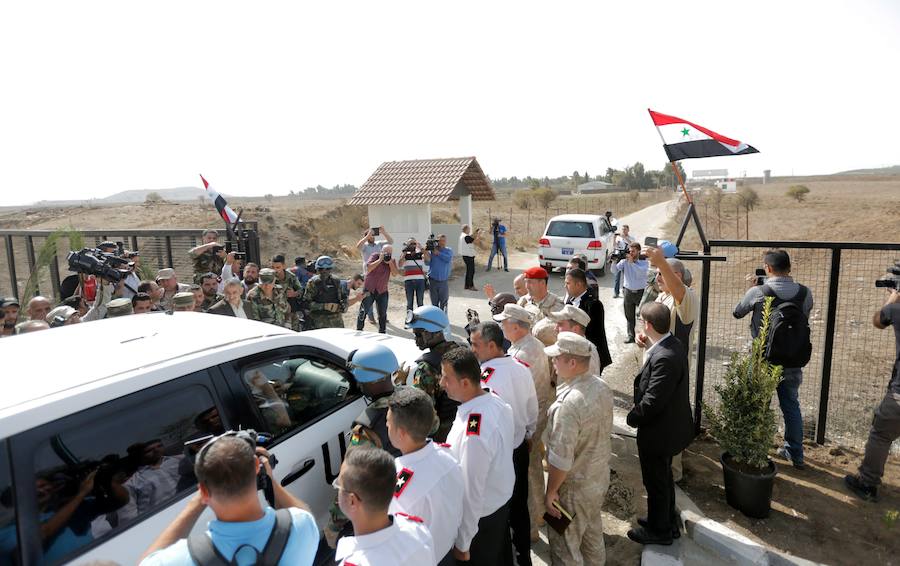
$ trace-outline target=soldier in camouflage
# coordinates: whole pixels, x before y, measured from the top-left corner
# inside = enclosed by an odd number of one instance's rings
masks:
[[[217,292],[219,276],[211,272],[203,274],[200,278],[200,287],[203,294],[203,300],[198,309],[203,312],[207,312],[211,307],[225,297]]]
[[[306,318],[306,330],[321,328],[344,328],[342,314],[347,311],[348,305],[347,297],[339,280],[332,275],[333,261],[329,256],[321,256],[316,261],[317,274],[310,279],[306,286],[303,296],[303,302],[309,310],[309,314]]]
[[[290,329],[289,308],[283,289],[275,283],[275,271],[269,268],[260,270],[259,279],[259,284],[248,293],[247,300],[254,305],[261,321],[285,327]]]
[[[445,331],[449,329],[449,320],[445,312],[434,306],[429,305],[416,308],[408,315],[406,327],[414,332],[416,345],[422,350],[428,349],[416,362],[412,377],[412,385],[422,390],[432,398],[440,422],[436,432],[432,436],[436,442],[444,442],[454,421],[458,404],[449,397],[440,385],[441,369],[441,358],[447,351],[460,347],[456,342],[448,341],[445,336]]]
[[[295,274],[285,268],[285,259],[283,255],[279,254],[272,257],[271,268],[276,272],[276,283],[283,288],[290,308],[290,319],[291,327],[296,331],[300,331],[300,300],[303,293],[303,287]]]
[[[202,244],[189,250],[189,255],[192,260],[194,271],[193,281],[199,284],[203,275],[210,272],[217,274],[221,274],[226,258],[225,247],[217,242],[218,238],[218,234],[216,230],[212,229],[205,229],[202,234]]]
[[[399,363],[391,350],[381,344],[373,344],[352,352],[348,358],[347,367],[352,373],[368,403],[366,409],[353,421],[348,451],[360,446],[370,446],[384,449],[396,458],[402,453],[391,444],[387,429],[388,400],[394,391],[393,377],[399,368]],[[352,524],[340,510],[336,497],[330,509],[330,519],[324,530],[326,540],[333,549],[340,537],[353,535]]]

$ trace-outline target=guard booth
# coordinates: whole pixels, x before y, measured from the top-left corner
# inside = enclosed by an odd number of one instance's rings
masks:
[[[415,237],[419,242],[424,242],[430,234],[446,234],[449,248],[456,248],[462,224],[472,224],[472,201],[495,201],[495,193],[475,157],[383,162],[361,187],[356,192],[348,204],[368,206],[369,226],[385,226],[394,239],[396,245],[411,237]],[[432,204],[458,200],[460,224],[432,224]]]

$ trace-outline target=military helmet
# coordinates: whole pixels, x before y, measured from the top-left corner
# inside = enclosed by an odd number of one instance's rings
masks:
[[[333,260],[330,256],[324,255],[317,258],[315,263],[315,267],[317,270],[322,269],[334,269],[334,264]]]
[[[411,329],[422,329],[431,332],[442,332],[449,327],[449,319],[446,313],[437,307],[430,305],[419,307],[407,314],[406,323],[406,328]]]
[[[352,373],[358,383],[370,383],[379,381],[386,378],[390,378],[399,368],[399,364],[393,352],[385,346],[380,344],[371,344],[363,347],[350,353],[347,363],[347,367]]]
[[[518,303],[516,297],[510,293],[499,293],[489,300],[489,305],[493,316],[503,312],[505,305]]]

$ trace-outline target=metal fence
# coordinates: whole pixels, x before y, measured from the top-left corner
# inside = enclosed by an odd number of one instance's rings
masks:
[[[810,317],[814,357],[804,369],[800,397],[805,436],[821,444],[827,439],[859,449],[864,445],[874,409],[883,396],[895,357],[893,333],[877,330],[872,323],[872,316],[886,300],[884,290],[874,288],[874,280],[884,275],[886,268],[900,257],[900,244],[743,241],[711,240],[705,253],[728,258],[726,262],[708,262],[703,270],[701,316],[697,348],[697,369],[693,384],[695,392],[695,416],[702,400],[714,406],[718,400],[714,387],[723,381],[732,352],[746,351],[750,345],[749,316],[737,320],[730,314],[748,288],[745,277],[761,267],[763,254],[770,248],[782,248],[790,253],[793,279],[811,290],[815,302]]]
[[[93,247],[104,241],[121,241],[126,249],[140,252],[140,264],[146,272],[152,275],[160,268],[174,267],[180,281],[189,282],[193,272],[193,264],[188,254],[189,250],[201,243],[202,229],[118,230],[103,230],[81,231],[85,247]],[[0,230],[0,236],[4,241],[5,252],[0,260],[0,273],[7,276],[0,275],[0,296],[14,296],[22,301],[26,283],[36,264],[39,251],[55,232],[50,230]],[[38,273],[36,294],[51,295],[58,300],[60,280],[69,274],[65,255],[71,248],[68,239],[62,238],[57,245],[58,254],[52,259],[49,268]],[[242,226],[253,233],[251,245],[256,248],[248,253],[248,258],[259,258],[259,243],[256,237],[256,222],[244,222]]]

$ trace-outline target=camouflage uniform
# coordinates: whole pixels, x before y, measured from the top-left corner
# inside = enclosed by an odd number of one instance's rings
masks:
[[[284,278],[280,279],[276,276],[276,283],[282,286],[286,290],[293,290],[299,294],[294,298],[288,298],[290,310],[290,319],[291,327],[296,331],[300,330],[299,324],[300,320],[300,301],[303,295],[303,287],[294,273],[284,269]]]
[[[305,329],[309,330],[320,328],[344,328],[342,313],[348,311],[347,298],[344,294],[338,278],[329,275],[327,279],[323,279],[321,275],[315,275],[308,282],[303,293],[303,302],[307,304],[310,310]]]
[[[432,398],[440,422],[437,431],[432,435],[434,440],[438,442],[444,442],[451,428],[456,415],[456,408],[459,404],[450,399],[440,385],[441,369],[441,357],[448,351],[461,346],[455,342],[445,341],[435,346],[417,360],[413,375],[412,385],[422,390]]]
[[[200,306],[200,310],[204,312],[209,311],[207,310],[218,302],[224,299],[224,295],[220,294],[216,294],[213,298],[205,296],[203,301]]]
[[[220,275],[225,264],[225,258],[219,257],[210,250],[192,258],[194,271],[193,282],[199,284],[203,275],[209,272]]]
[[[171,310],[173,307],[172,299],[173,300],[175,294],[182,292],[190,292],[191,286],[187,284],[179,283],[178,282],[176,291],[172,293],[165,292],[159,303],[161,310]]]
[[[552,563],[577,566],[605,564],[605,550],[603,536],[601,509],[609,483],[609,462],[610,458],[613,404],[611,391],[603,381],[588,372],[572,379],[549,409],[548,421],[543,440],[546,446],[548,464],[568,473],[559,490],[559,501],[563,508],[574,515],[574,519],[562,536],[552,529],[548,531]]]
[[[528,505],[531,522],[532,536],[537,536],[537,530],[541,523],[544,512],[544,496],[545,491],[543,467],[544,448],[541,438],[547,423],[547,414],[550,404],[555,398],[555,392],[551,384],[550,361],[544,351],[544,344],[532,335],[528,334],[511,345],[507,353],[527,365],[534,381],[538,402],[538,418],[535,431],[532,437],[532,444],[529,456],[528,485]]]
[[[259,286],[254,287],[248,294],[247,300],[253,304],[259,316],[260,321],[290,328],[290,322],[288,317],[289,311],[289,306],[283,288],[276,284],[273,289],[273,294],[271,299],[266,297]]]

